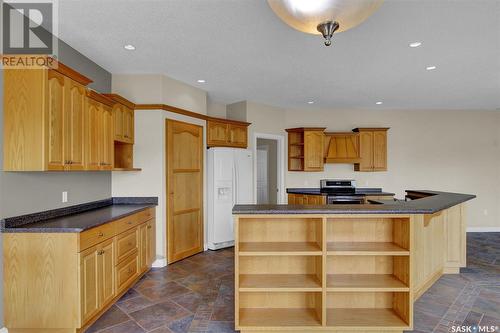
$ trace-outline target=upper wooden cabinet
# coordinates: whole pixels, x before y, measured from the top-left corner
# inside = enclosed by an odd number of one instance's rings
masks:
[[[389,128],[355,128],[353,131],[359,134],[360,150],[360,161],[354,165],[355,171],[387,171],[387,132]]]
[[[103,95],[113,100],[115,103],[113,107],[114,131],[114,140],[117,141],[127,143],[134,143],[134,112],[135,104],[121,96],[117,94],[105,94]]]
[[[248,127],[250,123],[236,121],[216,118],[210,118],[207,122],[207,147],[226,147],[247,148]]]
[[[87,157],[86,169],[91,170],[109,170],[113,169],[114,153],[114,145],[113,141],[114,135],[113,118],[112,107],[114,102],[106,97],[91,90],[87,92],[86,114],[87,122],[87,136],[88,144],[86,145]]]
[[[85,126],[84,117],[85,86],[92,81],[60,63],[56,69],[49,68],[31,69],[4,69],[4,171],[45,171],[82,170],[84,166],[84,130]]]
[[[348,132],[350,133],[325,133],[325,163],[358,163],[360,160],[359,137],[358,133]]]
[[[288,132],[288,171],[323,171],[324,167],[324,132],[325,128],[293,128],[285,130]]]

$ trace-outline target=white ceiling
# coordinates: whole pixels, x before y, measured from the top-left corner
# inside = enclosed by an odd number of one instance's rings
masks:
[[[161,73],[206,90],[212,99],[225,103],[248,100],[284,107],[306,107],[396,109],[500,109],[500,0],[387,0],[377,12],[357,28],[336,35],[331,47],[325,47],[321,37],[302,33],[292,29],[277,18],[265,0],[144,0],[140,1],[96,0],[59,0],[59,34],[62,39],[113,73]],[[423,41],[420,48],[408,48],[411,41]],[[133,52],[122,49],[129,42],[138,48]],[[426,71],[427,65],[436,65],[438,70]],[[196,79],[206,79],[206,83],[198,84]],[[311,99],[316,102],[312,105],[305,103]],[[379,99],[384,105],[374,105]]]

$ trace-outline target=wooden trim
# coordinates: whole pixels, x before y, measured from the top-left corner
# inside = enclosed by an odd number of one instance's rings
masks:
[[[132,102],[117,94],[113,93],[109,94],[101,94],[108,98],[129,108],[133,110],[135,108],[135,104]]]
[[[352,130],[353,132],[370,131],[387,131],[391,128],[387,127],[376,128],[374,127],[371,127],[367,128],[356,128]]]
[[[46,62],[49,64],[49,68],[50,68],[60,73],[81,84],[85,86],[86,86],[94,81],[92,80],[66,65],[59,61],[53,58],[52,57],[53,61]]]
[[[111,107],[116,103],[111,99],[110,99],[102,94],[99,93],[93,90],[89,89],[88,91],[87,89],[87,97],[88,97],[95,100],[96,101]]]
[[[357,136],[358,134],[354,132],[324,132],[325,136]]]
[[[158,109],[183,115],[194,118],[201,119],[207,121],[211,121],[222,122],[230,124],[233,124],[245,126],[249,126],[251,123],[240,121],[233,120],[222,118],[218,118],[205,115],[168,105],[164,104],[135,104],[135,110],[154,110]]]
[[[325,127],[300,127],[298,128],[289,128],[284,130],[287,132],[294,132],[311,131],[323,131],[327,128]]]

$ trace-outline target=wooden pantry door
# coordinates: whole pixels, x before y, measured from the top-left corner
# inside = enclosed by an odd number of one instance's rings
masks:
[[[167,168],[167,253],[168,263],[172,263],[202,251],[204,242],[203,235],[203,130],[202,126],[166,119],[166,146]]]

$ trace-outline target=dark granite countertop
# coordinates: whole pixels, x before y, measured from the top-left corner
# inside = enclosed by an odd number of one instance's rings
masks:
[[[394,196],[396,193],[385,192],[380,188],[356,188],[354,195],[364,196],[368,195],[381,196]],[[328,195],[325,193],[321,193],[320,188],[287,188],[286,192],[289,193],[294,194],[317,195]]]
[[[473,195],[424,190],[410,190],[414,193],[419,193],[426,196],[422,198],[409,201],[378,201],[377,204],[347,205],[245,205],[235,205],[233,209],[233,214],[432,214],[472,199],[477,196]]]
[[[3,233],[16,233],[20,232],[29,233],[78,233],[91,228],[128,216],[157,205],[157,197],[137,198],[114,198],[73,206],[48,211],[8,218],[1,220],[1,228]]]

